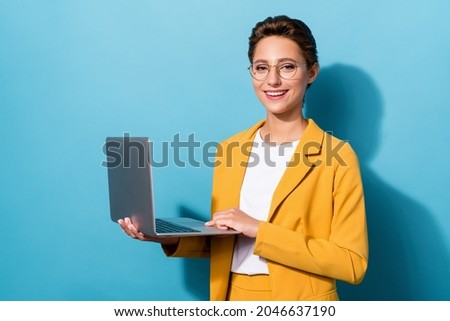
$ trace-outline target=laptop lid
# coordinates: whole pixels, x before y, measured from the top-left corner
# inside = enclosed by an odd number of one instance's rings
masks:
[[[157,224],[155,216],[153,185],[151,162],[151,144],[148,137],[133,137],[127,136],[123,137],[106,137],[106,148],[108,179],[110,206],[110,217],[115,222],[129,216],[138,230],[148,235],[158,237],[209,235],[215,235],[238,234],[238,231],[230,230],[226,231],[211,227],[205,227],[204,222],[194,219],[181,217],[171,218],[164,218],[163,221],[180,226],[184,226],[186,229],[177,229],[170,231],[164,230]]]

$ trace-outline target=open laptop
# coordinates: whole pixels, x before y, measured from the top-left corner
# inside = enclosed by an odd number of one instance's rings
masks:
[[[224,235],[241,233],[234,230],[223,230],[213,227],[205,227],[204,222],[194,219],[185,217],[169,218],[155,218],[151,156],[151,145],[148,137],[106,137],[106,149],[110,207],[110,217],[115,222],[129,216],[138,230],[150,236],[157,237],[177,237],[207,235]]]

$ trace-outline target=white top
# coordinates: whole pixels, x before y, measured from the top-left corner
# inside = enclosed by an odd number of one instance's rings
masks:
[[[258,129],[253,143],[240,194],[240,210],[258,220],[267,221],[273,194],[299,142],[298,141],[277,145],[264,142]],[[253,254],[254,250],[255,240],[239,234],[236,240],[233,256],[231,271],[236,273],[252,275],[259,274],[268,274],[268,270],[266,260]]]

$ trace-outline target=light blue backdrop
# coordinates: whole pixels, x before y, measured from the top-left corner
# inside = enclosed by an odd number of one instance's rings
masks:
[[[199,142],[218,141],[253,124],[265,114],[254,96],[247,70],[247,39],[254,24],[267,16],[285,14],[302,19],[310,26],[317,40],[322,72],[307,96],[307,112],[326,129],[351,142],[359,154],[365,184],[371,249],[370,266],[365,280],[360,286],[340,285],[342,300],[450,300],[450,171],[448,167],[450,103],[450,2],[446,0],[418,1],[255,1],[143,1],[70,1],[0,0],[0,218],[0,300],[204,300],[208,298],[208,265],[206,260],[167,259],[157,245],[135,241],[123,235],[118,226],[110,221],[106,170],[100,165],[104,158],[102,147],[106,135],[151,135],[156,142],[171,141],[177,132],[184,141],[192,133]],[[212,168],[207,166],[179,168],[172,163],[155,171],[157,211],[162,217],[190,213],[203,218],[208,218]]]

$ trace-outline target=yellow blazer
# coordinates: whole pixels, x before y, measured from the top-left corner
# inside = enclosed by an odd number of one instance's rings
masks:
[[[357,157],[349,144],[334,137],[320,129],[313,120],[308,119],[308,125],[301,138],[290,164],[281,179],[274,193],[267,221],[260,223],[255,245],[254,253],[266,259],[268,267],[274,300],[338,300],[336,289],[336,279],[355,284],[361,282],[366,272],[368,261],[368,243],[363,190]],[[255,132],[265,123],[261,121],[249,129],[237,134],[221,143],[218,148],[213,178],[212,199],[212,213],[232,207],[239,207],[240,191]],[[182,238],[176,250],[172,252],[165,248],[166,253],[171,256],[194,257],[210,257],[210,300],[226,300],[234,243],[234,236],[208,238],[204,237]]]

